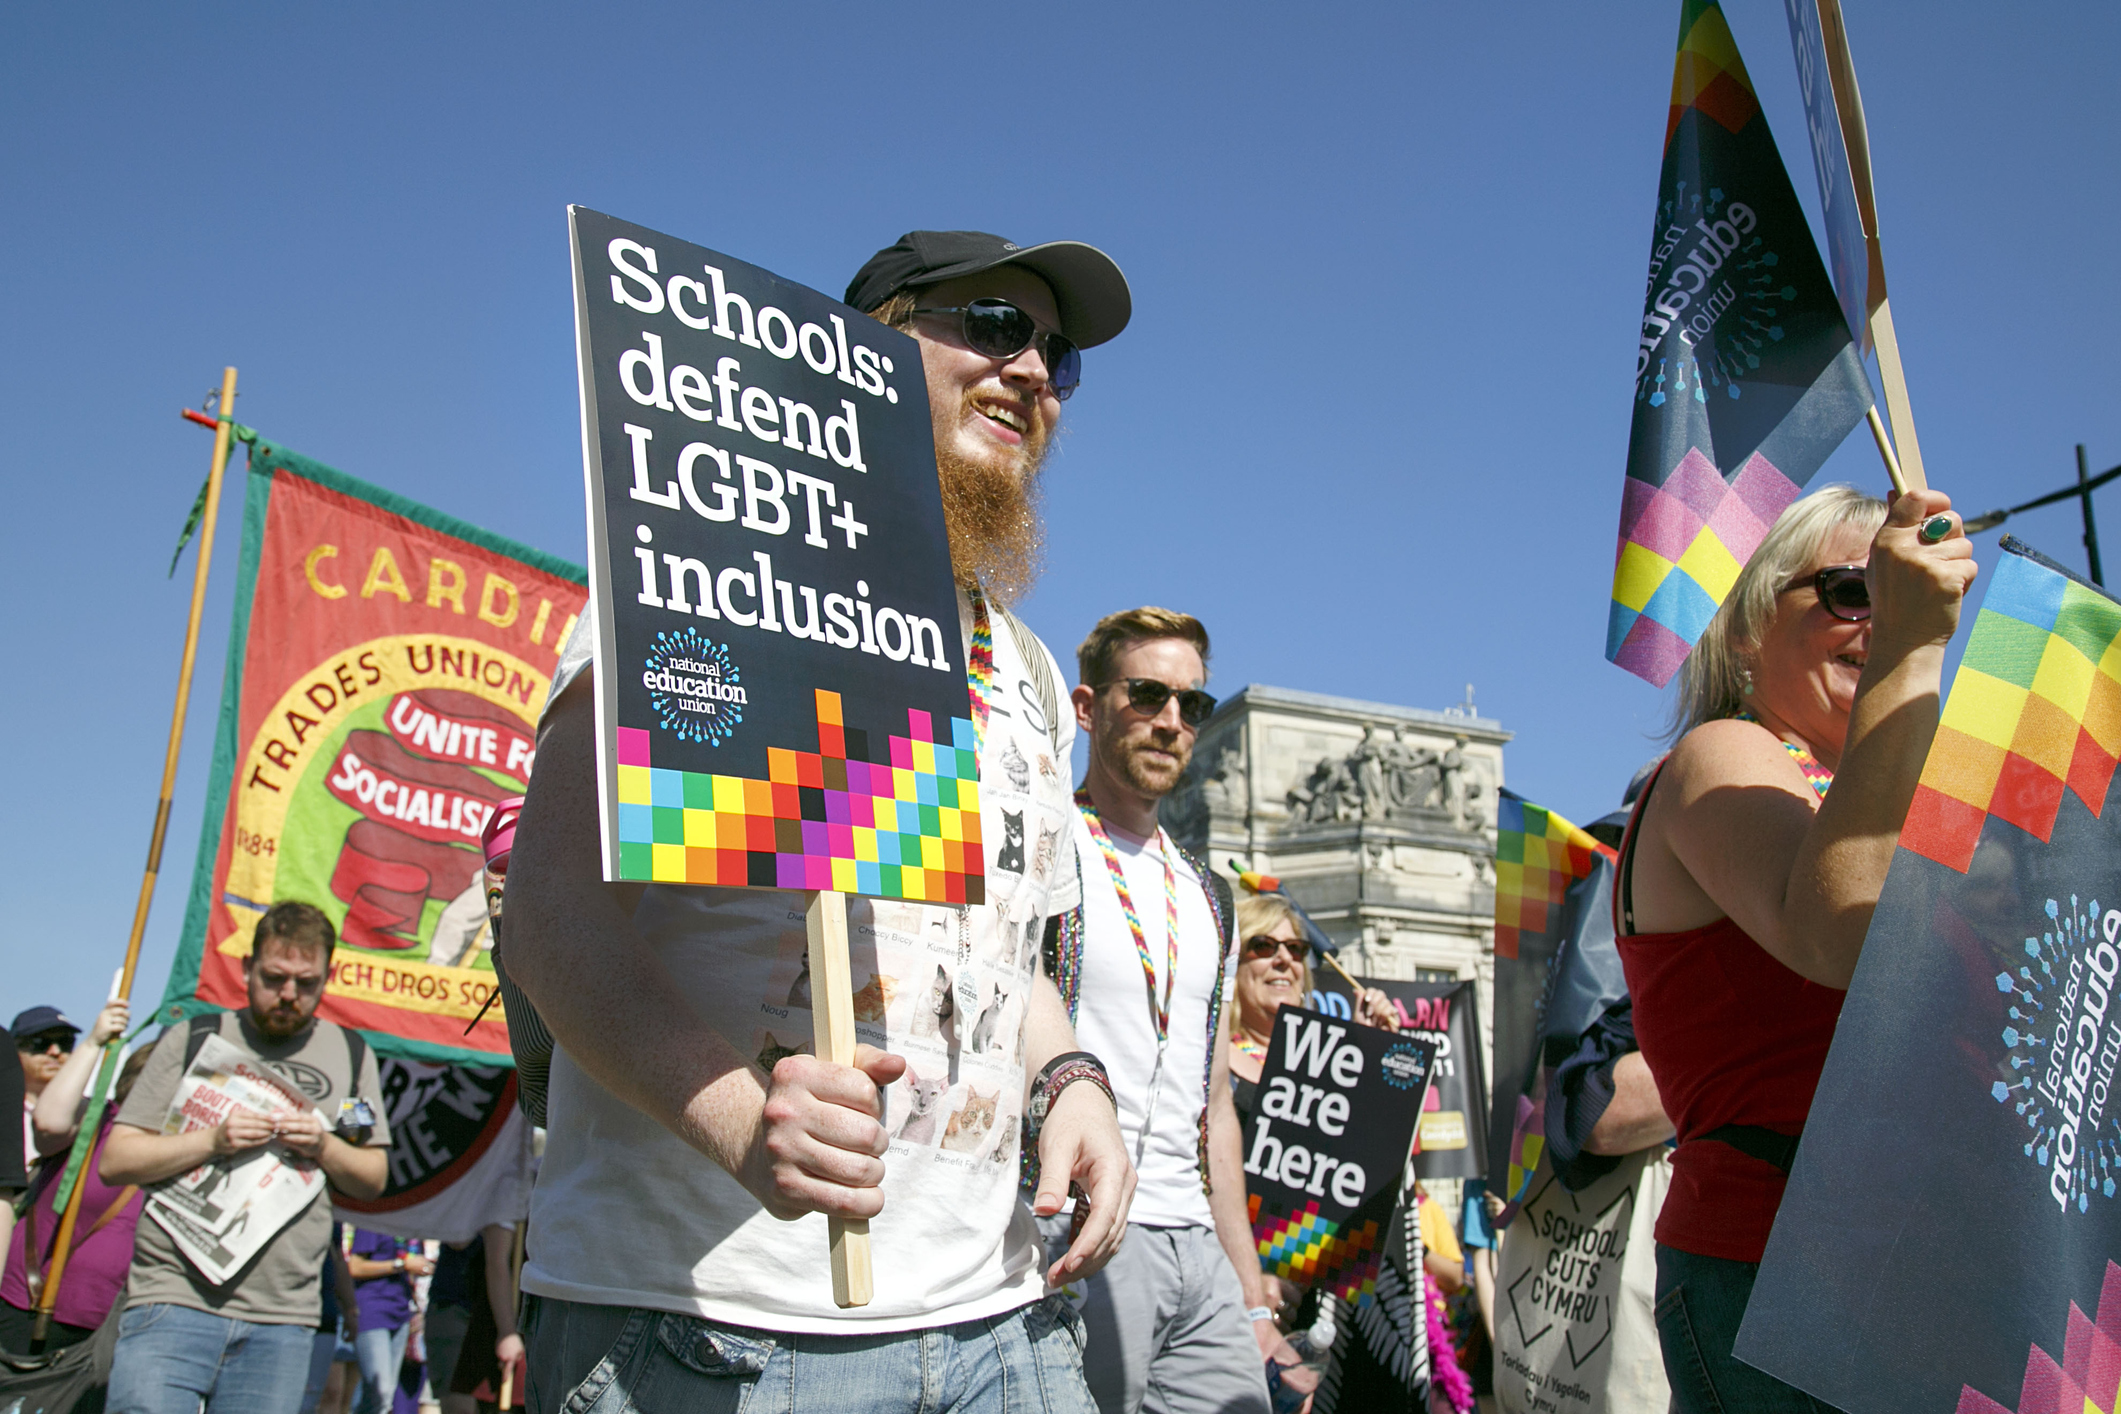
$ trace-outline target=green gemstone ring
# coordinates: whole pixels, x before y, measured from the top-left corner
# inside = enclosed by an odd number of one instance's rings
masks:
[[[1951,515],[1941,513],[1924,520],[1919,531],[1919,539],[1926,544],[1936,544],[1947,538],[1952,532],[1954,524]]]

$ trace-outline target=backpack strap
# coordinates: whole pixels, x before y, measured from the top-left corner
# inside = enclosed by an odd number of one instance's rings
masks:
[[[209,1036],[219,1035],[221,1031],[221,1019],[227,1013],[218,1010],[194,1014],[189,1020],[184,1064],[180,1073],[187,1072],[202,1050]]]
[[[1058,756],[1060,739],[1060,695],[1048,654],[1035,634],[1005,606],[989,601],[1005,623],[1030,675],[1047,723],[1047,733]]]

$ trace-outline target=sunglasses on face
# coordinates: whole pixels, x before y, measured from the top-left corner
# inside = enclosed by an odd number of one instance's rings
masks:
[[[962,340],[972,350],[990,358],[1013,359],[1035,343],[1048,370],[1050,384],[1058,400],[1068,400],[1080,383],[1081,353],[1068,339],[1057,333],[1041,333],[1032,315],[1013,303],[997,298],[980,298],[966,306],[916,308],[914,314],[960,315]]]
[[[53,1032],[30,1037],[18,1042],[18,1050],[30,1054],[43,1054],[54,1048],[69,1053],[73,1047],[73,1033]]]
[[[1153,717],[1160,714],[1165,705],[1175,696],[1178,700],[1180,717],[1185,726],[1197,728],[1209,720],[1217,705],[1217,698],[1199,689],[1179,689],[1158,680],[1145,678],[1127,678],[1113,681],[1124,683],[1130,705],[1144,714]],[[1099,684],[1097,690],[1101,691],[1114,682]]]
[[[1849,622],[1863,622],[1871,618],[1871,603],[1863,566],[1831,566],[1820,570],[1808,579],[1799,579],[1785,586],[1783,592],[1809,585],[1814,589],[1821,605],[1834,618]]]
[[[1300,964],[1304,962],[1307,944],[1301,939],[1287,939],[1266,935],[1258,935],[1246,940],[1244,944],[1245,955],[1249,958],[1270,958],[1278,952],[1286,950],[1292,961]]]

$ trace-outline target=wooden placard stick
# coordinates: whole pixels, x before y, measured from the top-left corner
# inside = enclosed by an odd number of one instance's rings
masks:
[[[1892,434],[1890,446],[1881,434],[1875,409],[1870,412],[1873,433],[1897,491],[1927,490],[1927,481],[1908,398],[1908,392],[1888,300],[1865,118],[1839,0],[1817,0],[1827,72],[1841,126],[1846,157],[1867,249],[1866,301],[1869,331],[1878,357],[1884,400]]]
[[[846,918],[846,895],[837,891],[813,891],[806,913],[808,956],[811,978],[815,1055],[844,1067],[853,1065],[856,1042]],[[872,1298],[873,1288],[868,1219],[829,1217],[829,1239],[835,1304],[843,1309],[868,1305]]]
[[[1869,322],[1878,359],[1884,398],[1898,455],[1897,462],[1889,462],[1889,471],[1896,466],[1900,476],[1895,480],[1896,490],[1927,490],[1927,481],[1909,401],[1907,388],[1888,301],[1881,297],[1870,313]]]

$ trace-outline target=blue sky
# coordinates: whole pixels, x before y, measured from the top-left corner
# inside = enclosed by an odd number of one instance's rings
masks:
[[[1517,733],[1506,764],[1512,786],[1581,820],[1602,813],[1651,751],[1664,698],[1601,658],[1632,364],[1679,8],[1656,5],[923,7],[21,5],[0,15],[2,381],[10,394],[0,568],[23,657],[0,714],[10,742],[0,840],[7,1013],[37,1000],[90,1011],[121,955],[152,814],[189,583],[163,577],[210,442],[175,414],[238,365],[240,417],[302,453],[576,560],[584,537],[564,207],[574,201],[727,251],[833,293],[872,250],[917,225],[1095,242],[1128,271],[1137,314],[1117,343],[1092,351],[1048,480],[1050,572],[1025,614],[1063,656],[1100,613],[1148,601],[1197,612],[1215,634],[1215,688],[1261,682],[1436,709],[1464,694]],[[2120,12],[1846,0],[1870,126],[1894,304],[1930,477],[1970,511],[2021,500],[2069,480],[2079,440],[2098,469],[2121,462],[2114,233],[2121,225]],[[239,503],[225,516],[174,823],[136,998],[160,995],[193,862],[225,640]],[[1727,12],[1802,197],[1816,211],[1781,4],[1734,0]],[[2082,565],[2075,509],[2063,505],[2010,527],[2068,564]],[[1859,432],[1820,475],[1882,487],[1876,456]],[[2121,579],[2121,498],[2111,499],[2109,561]]]

